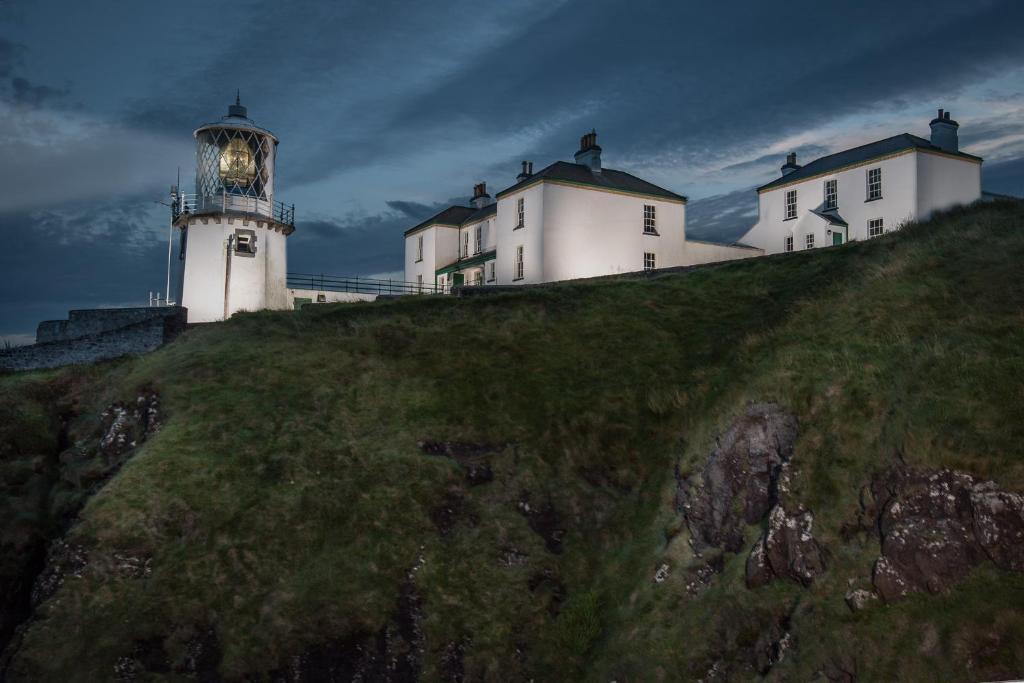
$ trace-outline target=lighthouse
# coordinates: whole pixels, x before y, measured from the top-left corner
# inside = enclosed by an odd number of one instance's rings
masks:
[[[195,193],[182,193],[178,187],[172,188],[172,224],[179,234],[179,245],[181,305],[188,309],[188,323],[224,321],[236,312],[289,308],[286,284],[287,262],[287,238],[294,230],[294,208],[274,198],[275,164],[278,139],[273,133],[256,125],[248,115],[238,96],[219,121],[201,126],[194,131],[196,145]]]

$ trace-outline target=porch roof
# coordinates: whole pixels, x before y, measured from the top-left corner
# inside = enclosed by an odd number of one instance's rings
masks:
[[[496,250],[493,250],[460,259],[454,262],[436,270],[434,275],[440,275],[458,271],[467,268],[481,265],[496,258]]]

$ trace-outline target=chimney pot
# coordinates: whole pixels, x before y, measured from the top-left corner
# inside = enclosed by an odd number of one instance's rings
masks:
[[[575,163],[589,167],[593,172],[600,173],[602,169],[601,162],[601,148],[597,143],[597,138],[596,129],[592,129],[589,133],[584,134],[581,138],[580,149],[575,155]]]

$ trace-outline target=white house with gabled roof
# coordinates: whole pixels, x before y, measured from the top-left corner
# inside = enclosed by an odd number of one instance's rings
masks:
[[[740,243],[758,247],[768,254],[836,245],[852,240],[868,239],[896,229],[907,222],[926,219],[936,211],[970,203],[981,198],[981,158],[959,150],[958,135],[959,124],[940,108],[937,118],[931,120],[931,140],[906,133],[823,157],[802,166],[797,164],[795,154],[789,153],[780,178],[758,188],[758,222],[741,238]]]
[[[685,237],[686,197],[625,172],[603,167],[596,132],[584,134],[573,163],[558,161],[535,173],[526,161],[514,184],[498,193],[492,202],[483,183],[476,185],[471,207],[452,206],[405,232],[405,279],[425,286],[530,284],[575,279],[751,257],[762,254],[760,249],[733,245],[687,242]]]

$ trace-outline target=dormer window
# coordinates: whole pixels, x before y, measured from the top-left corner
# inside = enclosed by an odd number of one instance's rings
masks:
[[[658,234],[656,227],[656,207],[653,205],[644,205],[644,234],[654,235]]]
[[[827,210],[837,208],[838,199],[837,188],[837,179],[826,180],[824,186],[824,208]]]
[[[797,216],[797,190],[790,190],[785,193],[785,220],[795,219]]]

